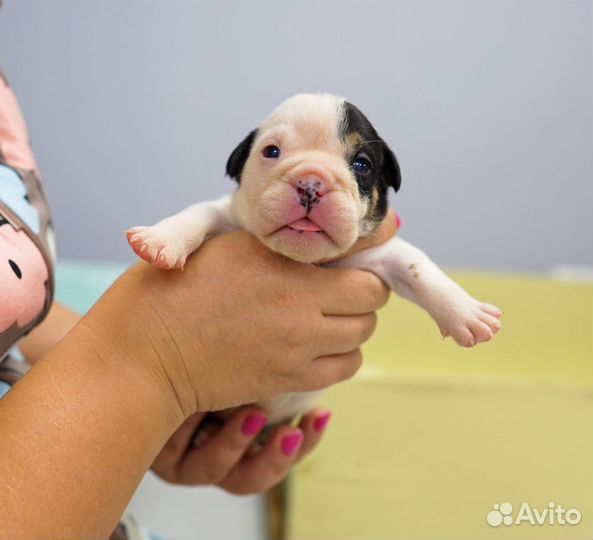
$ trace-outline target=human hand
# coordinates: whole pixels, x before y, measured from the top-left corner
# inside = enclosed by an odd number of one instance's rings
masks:
[[[195,485],[216,484],[232,493],[243,494],[259,492],[267,489],[282,480],[293,466],[316,446],[332,413],[316,407],[303,417],[298,428],[285,425],[278,426],[261,451],[253,455],[255,439],[264,427],[267,419],[265,412],[253,406],[247,406],[236,411],[202,443],[196,448],[193,443],[196,432],[204,420],[206,413],[195,413],[186,420],[171,437],[153,463],[152,469],[160,478],[175,484]],[[396,233],[399,223],[391,211],[373,236],[362,239],[350,250],[349,254],[381,244],[388,240]]]
[[[315,408],[303,417],[298,427],[279,425],[258,453],[252,453],[254,441],[265,425],[266,419],[265,412],[253,406],[247,406],[237,411],[197,447],[193,446],[194,435],[205,417],[205,413],[195,413],[186,420],[169,439],[153,463],[152,469],[159,477],[171,483],[189,485],[217,485],[229,492],[240,495],[264,491],[281,481],[288,473],[293,465],[297,463],[317,445],[330,418],[331,412],[320,408]]]
[[[140,370],[140,375],[150,380],[181,409],[182,420],[197,411],[224,409],[292,391],[309,391],[323,388],[353,375],[361,363],[360,345],[370,336],[376,323],[375,311],[387,301],[388,291],[378,278],[367,272],[349,269],[321,268],[292,261],[271,252],[245,231],[238,231],[209,240],[190,258],[184,272],[163,272],[141,261],[125,273],[81,322],[108,355],[119,357],[127,369]]]

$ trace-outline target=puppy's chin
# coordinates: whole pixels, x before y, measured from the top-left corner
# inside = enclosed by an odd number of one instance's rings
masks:
[[[339,257],[343,254],[353,245],[356,240],[356,234],[353,235],[352,241],[345,245],[339,245],[335,242],[324,232],[307,232],[295,230],[288,227],[282,227],[281,229],[269,235],[263,236],[257,235],[259,240],[272,251],[276,252],[296,261],[304,263],[315,263],[335,259]]]

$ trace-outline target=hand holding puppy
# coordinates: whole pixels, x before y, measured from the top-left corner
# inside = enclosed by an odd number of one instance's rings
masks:
[[[89,328],[100,327],[103,342],[113,354],[120,355],[150,377],[177,402],[185,418],[197,411],[217,410],[264,399],[286,392],[316,390],[353,376],[361,362],[360,345],[369,338],[376,324],[375,311],[387,301],[389,292],[386,286],[372,273],[349,269],[331,269],[298,263],[271,252],[245,231],[238,231],[209,240],[188,262],[184,272],[163,272],[144,263],[137,264],[121,277],[83,321]],[[389,221],[373,240],[378,244],[388,239],[396,229]]]
[[[166,481],[177,484],[194,485],[215,484],[232,493],[243,494],[259,492],[269,488],[283,479],[295,463],[299,461],[317,445],[330,416],[328,411],[316,408],[305,415],[297,427],[283,424],[277,427],[260,452],[252,455],[250,451],[254,440],[264,427],[268,419],[265,412],[251,405],[235,411],[205,442],[196,448],[193,443],[196,430],[200,427],[206,415],[201,412],[194,413],[180,426],[165,445],[153,463],[152,470]],[[359,240],[351,249],[347,255],[387,242],[396,232],[398,223],[393,212],[390,212],[374,236]]]

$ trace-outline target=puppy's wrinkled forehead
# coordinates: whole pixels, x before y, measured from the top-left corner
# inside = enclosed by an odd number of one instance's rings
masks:
[[[344,132],[344,99],[330,94],[300,94],[288,99],[278,106],[262,124],[259,131],[262,137],[270,138],[281,144],[299,148],[303,148],[343,154]]]
[[[341,97],[329,94],[299,94],[288,99],[278,106],[259,128],[259,135],[272,143],[276,143],[296,149],[318,150],[338,155],[348,161],[362,148],[380,161],[382,148],[378,143],[384,143],[372,124],[358,108]]]

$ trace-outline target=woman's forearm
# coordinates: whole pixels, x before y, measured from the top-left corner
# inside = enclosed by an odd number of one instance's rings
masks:
[[[58,302],[54,302],[45,320],[27,336],[19,342],[19,347],[29,363],[34,364],[45,354],[51,350],[75,325],[81,316],[63,304]]]
[[[95,338],[95,331],[82,324],[76,328],[29,372],[0,403],[0,476],[2,483],[0,494],[0,538],[107,537],[117,522],[145,472],[171,433],[185,419],[176,402],[135,364],[116,354]]]

